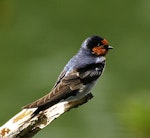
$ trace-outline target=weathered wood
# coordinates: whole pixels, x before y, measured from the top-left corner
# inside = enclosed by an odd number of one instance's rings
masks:
[[[0,128],[0,138],[30,138],[34,136],[34,135],[45,127],[49,124],[55,119],[59,117],[59,116],[73,108],[77,107],[85,103],[90,99],[94,96],[90,93],[86,95],[79,99],[79,97],[76,97],[68,100],[62,101],[47,109],[38,113],[36,116],[32,117],[33,112],[38,108],[24,109],[17,114],[13,117],[6,123],[2,126]]]

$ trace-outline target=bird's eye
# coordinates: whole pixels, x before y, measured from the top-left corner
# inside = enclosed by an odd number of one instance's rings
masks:
[[[102,46],[106,49],[108,49],[108,45],[104,45]]]
[[[98,43],[97,46],[100,46],[101,44],[102,43]]]

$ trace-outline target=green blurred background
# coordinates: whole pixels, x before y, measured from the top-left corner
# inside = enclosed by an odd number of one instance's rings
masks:
[[[114,50],[110,51],[107,57],[107,66],[101,79],[93,90],[94,98],[86,104],[65,114],[56,120],[50,125],[36,135],[35,138],[45,138],[49,137],[62,138],[136,138],[150,138],[150,91],[150,65],[148,60],[150,59],[150,0],[96,0],[47,0],[43,1],[39,0],[26,0],[22,1],[18,0],[0,0],[0,125],[4,124],[11,117],[21,110],[21,107],[30,102],[35,100],[49,92],[64,66],[67,62],[78,50],[83,40],[90,35],[97,34],[105,37],[114,48]]]

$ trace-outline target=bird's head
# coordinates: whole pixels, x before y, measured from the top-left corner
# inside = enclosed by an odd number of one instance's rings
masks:
[[[113,49],[113,47],[109,45],[107,40],[99,36],[92,36],[88,38],[83,42],[82,47],[83,48],[87,50],[91,50],[90,51],[93,55],[100,56],[105,56],[107,53],[109,49]]]

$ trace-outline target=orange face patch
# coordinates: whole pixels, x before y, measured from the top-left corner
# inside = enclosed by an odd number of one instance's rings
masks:
[[[104,39],[100,42],[102,42],[102,45],[108,45],[108,41],[105,39]]]
[[[98,56],[101,55],[101,56],[105,56],[107,54],[107,50],[103,47],[99,46],[97,46],[92,49],[93,53],[94,54]]]

